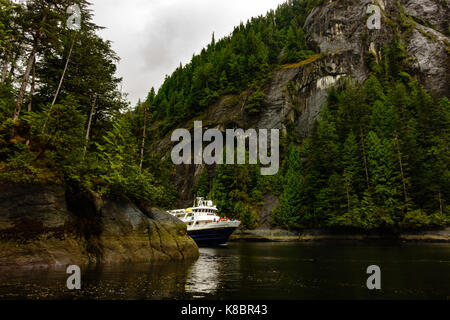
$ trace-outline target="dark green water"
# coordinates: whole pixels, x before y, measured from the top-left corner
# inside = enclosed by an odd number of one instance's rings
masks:
[[[178,263],[169,265],[153,266],[145,264],[135,264],[115,266],[101,266],[86,268],[82,272],[82,289],[78,291],[69,291],[66,287],[67,276],[64,269],[55,270],[1,271],[0,280],[0,299],[184,299],[446,299],[450,299],[450,244],[334,244],[325,243],[311,244],[289,243],[232,243],[225,247],[200,249],[200,258],[192,263]],[[381,280],[382,290],[374,292],[367,289],[366,284],[367,277],[366,268],[370,265],[378,265],[381,269]]]

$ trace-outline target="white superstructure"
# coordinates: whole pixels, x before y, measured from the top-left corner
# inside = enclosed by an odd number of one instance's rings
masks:
[[[226,218],[222,218],[218,215],[218,211],[216,207],[211,200],[205,200],[198,196],[194,202],[194,206],[190,208],[173,210],[169,211],[169,213],[181,220],[187,225],[187,231],[203,230],[213,228],[213,229],[222,228],[236,228],[240,226],[240,221],[236,220],[231,220]]]

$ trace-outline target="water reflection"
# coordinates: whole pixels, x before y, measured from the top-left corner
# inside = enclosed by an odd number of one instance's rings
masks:
[[[193,265],[189,272],[189,277],[186,286],[186,292],[191,293],[204,293],[209,294],[214,293],[217,289],[219,285],[220,278],[219,267],[219,261],[211,250],[202,250],[202,251],[198,261]]]
[[[185,288],[187,293],[194,298],[202,298],[208,295],[214,295],[223,286],[224,278],[237,268],[239,263],[239,256],[231,255],[227,245],[215,248],[200,248],[200,257],[192,266],[189,270],[188,275],[188,279]]]
[[[276,299],[371,299],[375,298],[392,299],[450,299],[450,244],[389,245],[367,244],[309,244],[287,243],[232,243],[228,247],[212,248],[201,248],[199,260],[188,263],[173,263],[161,265],[139,264],[124,264],[113,266],[98,265],[82,269],[82,290],[69,291],[66,286],[67,275],[64,269],[28,270],[0,270],[0,299],[107,299],[111,300],[124,299],[228,299],[232,300],[247,299],[253,300]],[[380,265],[382,272],[382,290],[378,292],[369,292],[365,285],[367,277],[366,267],[373,264]]]

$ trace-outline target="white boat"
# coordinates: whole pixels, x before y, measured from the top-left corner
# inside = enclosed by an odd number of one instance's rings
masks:
[[[226,243],[233,232],[240,226],[240,220],[232,220],[225,218],[219,216],[217,207],[216,207],[211,200],[205,200],[201,197],[197,197],[194,202],[194,206],[190,208],[173,210],[169,211],[168,212],[182,221],[187,225],[187,231],[188,233],[198,245],[217,245]]]

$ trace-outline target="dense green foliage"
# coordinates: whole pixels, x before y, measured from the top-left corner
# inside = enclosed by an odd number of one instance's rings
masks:
[[[301,148],[292,145],[285,161],[286,171],[282,177],[284,187],[280,199],[280,207],[273,213],[276,223],[286,227],[333,227],[370,230],[379,229],[397,230],[402,229],[417,229],[427,227],[441,227],[450,223],[449,207],[450,173],[449,133],[450,127],[450,104],[447,98],[437,99],[426,92],[417,80],[413,79],[407,72],[404,61],[406,56],[402,44],[398,42],[384,52],[383,64],[372,64],[371,76],[363,85],[357,86],[349,81],[340,89],[332,89],[325,107],[311,137],[302,142]],[[301,157],[306,160],[302,165]]]
[[[356,230],[377,230],[392,231],[443,227],[450,224],[450,178],[449,163],[450,103],[447,98],[432,97],[408,72],[404,47],[399,39],[392,47],[384,50],[381,64],[368,57],[367,62],[371,72],[364,84],[357,85],[347,79],[341,88],[330,90],[328,100],[310,137],[302,141],[298,139],[293,126],[282,140],[282,154],[284,158],[279,174],[274,177],[260,177],[256,167],[241,165],[222,165],[213,176],[202,174],[200,191],[213,197],[223,212],[246,221],[244,225],[251,228],[257,226],[258,218],[251,212],[263,205],[263,195],[269,192],[279,195],[279,205],[273,211],[273,224],[289,229],[310,228],[326,228]]]

